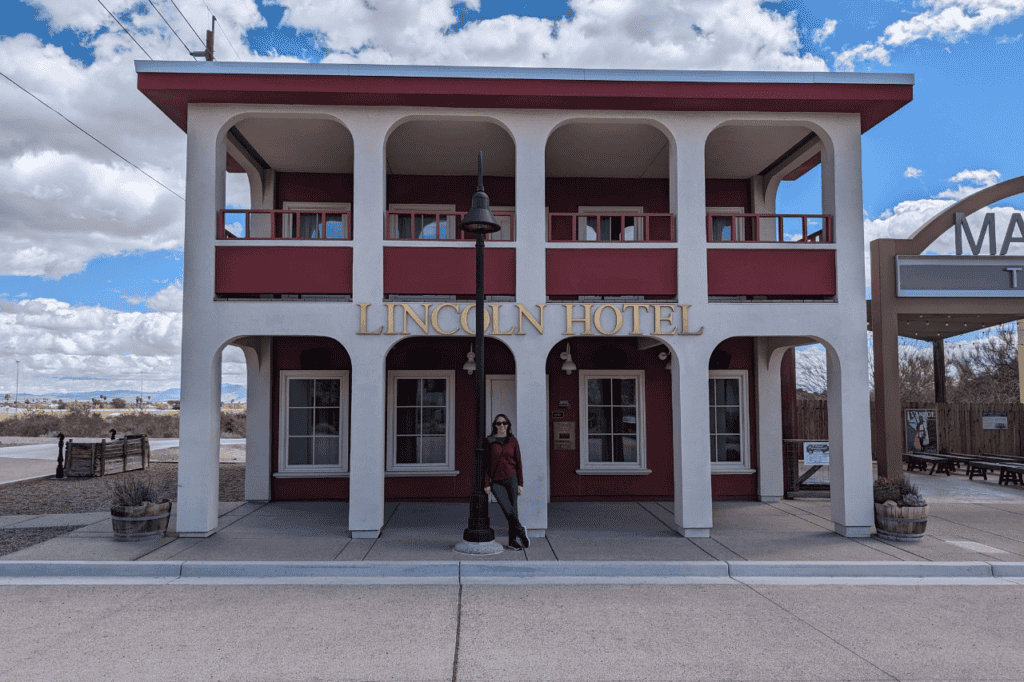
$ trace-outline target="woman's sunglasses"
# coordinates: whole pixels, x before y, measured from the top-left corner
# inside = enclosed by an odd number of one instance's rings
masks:
[[[510,425],[510,423],[506,421],[497,421],[493,423],[496,426],[504,425],[506,426]]]

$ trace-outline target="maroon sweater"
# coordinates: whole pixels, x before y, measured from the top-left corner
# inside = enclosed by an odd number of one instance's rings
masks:
[[[490,465],[489,470],[485,471],[485,486],[490,486],[492,480],[503,480],[516,475],[521,486],[523,481],[523,475],[521,455],[518,443],[514,436],[509,435],[504,447],[498,441],[489,440],[488,445],[490,456]]]

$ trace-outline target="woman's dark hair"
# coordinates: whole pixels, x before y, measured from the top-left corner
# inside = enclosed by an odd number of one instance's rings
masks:
[[[491,436],[497,436],[497,430],[495,424],[498,420],[504,418],[505,421],[509,423],[506,433],[507,436],[513,436],[512,431],[511,420],[504,414],[497,414],[492,421],[492,427]]]

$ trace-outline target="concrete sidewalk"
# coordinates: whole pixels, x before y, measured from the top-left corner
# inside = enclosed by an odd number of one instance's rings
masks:
[[[716,577],[731,576],[763,562],[786,562],[790,574],[822,577],[818,562],[836,562],[861,568],[832,568],[864,578],[893,575],[888,564],[905,564],[899,574],[906,578],[911,565],[944,564],[947,568],[914,569],[917,576],[992,577],[995,565],[1013,574],[1015,564],[1024,565],[1024,488],[958,477],[915,475],[910,476],[930,501],[928,533],[920,542],[901,543],[872,538],[845,538],[833,532],[829,500],[787,500],[773,504],[754,502],[715,502],[711,538],[683,538],[674,531],[671,502],[591,502],[551,503],[547,533],[535,533],[529,550],[482,557],[465,557],[452,551],[466,524],[466,503],[387,503],[381,536],[375,539],[352,539],[348,530],[348,504],[338,501],[254,503],[221,503],[218,531],[209,538],[177,538],[173,513],[167,537],[133,543],[115,542],[108,513],[0,517],[0,528],[81,526],[72,532],[0,557],[0,570],[10,570],[17,561],[66,563],[69,575],[81,570],[82,562],[170,563],[173,576],[180,578],[183,566],[215,565],[227,576],[274,576],[267,562],[315,562],[319,567],[307,576],[396,577],[394,564],[405,562],[424,567],[440,562],[448,566],[503,565],[504,577],[564,577],[574,564],[587,576],[619,577],[700,577],[705,569]],[[490,505],[490,518],[498,540],[504,544],[508,532],[497,504]],[[615,571],[595,574],[592,565],[616,565]],[[761,568],[762,577],[778,577],[776,569]],[[363,565],[355,575],[346,567]],[[293,577],[305,569],[293,568]]]

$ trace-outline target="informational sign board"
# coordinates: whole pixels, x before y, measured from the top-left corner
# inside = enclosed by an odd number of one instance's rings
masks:
[[[907,409],[905,415],[906,451],[911,451],[929,453],[938,453],[936,414],[935,410],[927,410]]]
[[[576,450],[576,421],[552,422],[553,434],[553,450]]]
[[[896,256],[897,276],[897,295],[901,297],[1024,297],[1024,258],[1017,256]]]
[[[805,442],[803,445],[803,461],[805,466],[829,466],[829,442]]]
[[[1006,412],[994,412],[982,411],[982,426],[983,430],[1004,430],[1008,429],[1008,416]]]

